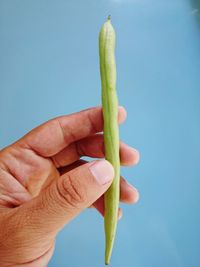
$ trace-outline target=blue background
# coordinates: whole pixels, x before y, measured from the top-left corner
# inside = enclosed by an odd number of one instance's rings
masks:
[[[200,13],[200,1],[181,0],[87,0],[83,1],[7,0],[0,0],[0,119],[1,123],[0,138],[0,147],[2,148],[16,140],[37,125],[53,117],[69,113],[100,104],[100,83],[98,53],[98,32],[107,15],[111,13],[113,24],[117,33],[117,47],[118,93],[121,105],[126,106],[128,113],[127,121],[121,127],[121,139],[139,149],[141,154],[141,162],[136,168],[122,168],[122,174],[139,189],[141,196],[139,203],[133,206],[122,205],[124,210],[124,218],[119,222],[117,238],[112,258],[111,266],[142,267],[152,266],[159,267],[200,267],[200,217],[199,213],[200,169]],[[86,210],[58,235],[56,251],[48,266],[70,267],[87,266],[97,267],[104,266],[104,243],[103,220],[94,210]]]

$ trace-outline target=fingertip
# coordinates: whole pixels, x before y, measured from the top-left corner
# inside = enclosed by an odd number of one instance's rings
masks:
[[[120,154],[121,164],[125,166],[130,166],[138,164],[138,163],[140,159],[140,154],[138,150],[122,142],[120,144]]]
[[[133,204],[137,202],[139,199],[139,193],[137,189],[132,185],[126,181],[123,177],[121,177],[120,182],[120,200],[125,203],[129,204]]]
[[[133,192],[130,192],[129,197],[129,202],[130,204],[134,204],[138,202],[140,197],[138,190],[134,187],[130,185],[130,191],[131,191]]]
[[[140,159],[140,153],[137,149],[130,147],[130,150],[132,154],[132,164],[135,165],[139,163]]]
[[[98,160],[89,163],[89,168],[93,176],[98,183],[98,184],[103,185],[110,183],[113,180],[114,176],[114,169],[112,165],[108,161],[103,159],[104,160]]]
[[[118,117],[119,123],[120,123],[124,122],[127,116],[127,112],[125,108],[126,107],[120,106],[119,105],[118,112]]]
[[[119,220],[123,217],[123,213],[121,208],[119,208],[118,211],[118,220]]]

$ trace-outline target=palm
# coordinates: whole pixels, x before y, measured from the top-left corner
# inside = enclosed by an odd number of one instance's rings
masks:
[[[29,193],[33,196],[37,196],[42,189],[47,187],[52,181],[58,178],[59,178],[60,174],[52,160],[49,158],[44,158],[40,156],[36,155],[31,158],[31,165],[28,166],[27,173],[23,173],[26,185],[26,187]],[[22,174],[18,173],[22,178]],[[22,168],[23,170],[23,165]]]

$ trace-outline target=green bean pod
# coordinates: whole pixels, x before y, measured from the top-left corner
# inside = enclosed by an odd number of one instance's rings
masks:
[[[106,244],[105,245],[105,263],[106,265],[110,263],[110,259],[112,252],[116,232],[118,217],[119,198],[120,190],[119,184],[120,180],[120,168],[119,145],[119,138],[118,115],[118,100],[116,90],[116,75],[115,52],[115,32],[113,26],[111,25],[110,16],[107,20],[103,25],[100,31],[99,38],[100,71],[101,76],[102,94],[102,102],[104,125],[104,135],[105,157],[114,167],[115,175],[114,179],[111,185],[105,194],[104,198],[105,210],[104,223]]]

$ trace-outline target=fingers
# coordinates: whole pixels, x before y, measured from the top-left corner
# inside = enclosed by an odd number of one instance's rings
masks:
[[[139,193],[135,187],[130,184],[122,177],[121,176],[120,183],[120,201],[124,203],[131,204],[132,204],[136,203],[139,199]],[[96,208],[100,213],[103,217],[104,215],[104,196],[101,196],[92,206]],[[119,215],[120,219],[122,215],[122,211],[120,208],[119,210]]]
[[[30,228],[33,223],[33,228],[38,227],[41,236],[43,234],[57,233],[62,227],[76,216],[82,211],[96,201],[109,187],[114,177],[114,171],[112,166],[107,160],[98,160],[84,164],[64,174],[41,193],[39,196],[19,207],[22,213],[28,214],[29,218],[29,233],[32,233]]]
[[[137,189],[126,181],[123,177],[121,177],[120,182],[120,200],[125,203],[130,204],[136,203],[139,199],[139,193]]]
[[[105,213],[104,208],[104,196],[102,196],[96,201],[95,201],[91,207],[93,207],[104,217],[105,214],[103,213]],[[122,210],[120,207],[118,210],[118,219],[121,219],[123,214]]]
[[[120,142],[120,157],[121,165],[126,166],[130,166],[138,164],[140,158],[139,151],[122,142]]]
[[[97,134],[83,139],[71,144],[60,152],[54,156],[52,158],[57,168],[60,167],[65,166],[74,162],[78,160],[81,156],[85,156],[97,158],[101,158],[105,156],[104,149],[104,147],[103,134]],[[128,166],[134,165],[138,163],[139,159],[139,152],[135,149],[129,146],[122,142],[120,144],[120,157],[121,165]]]
[[[120,179],[120,201],[127,204],[135,204],[139,199],[139,193],[137,189],[132,185],[127,182],[122,176]],[[104,199],[103,195],[93,203],[91,207],[95,207],[103,217],[104,215]],[[74,163],[68,166],[64,167],[60,169],[60,173],[63,174],[69,171],[74,168],[87,163],[87,161],[83,160],[79,160]],[[119,220],[122,216],[122,211],[123,210],[119,209]]]
[[[62,116],[49,121],[34,129],[25,136],[20,140],[18,142],[21,146],[29,148],[33,150],[40,155],[44,157],[50,157],[56,154],[67,146],[71,143],[86,137],[94,134],[103,130],[102,107],[95,107],[80,112],[65,116]],[[119,115],[118,117],[119,123],[125,120],[126,116],[126,112],[123,107],[119,107]]]
[[[136,203],[139,199],[139,193],[137,189],[134,186],[127,182],[125,178],[121,176],[120,179],[120,201],[124,203],[131,204],[132,204]],[[87,163],[87,161],[83,160],[79,160],[74,163],[68,166],[64,167],[59,170],[61,174],[62,174],[66,173],[75,168],[82,165]],[[95,203],[92,205],[98,208],[99,207],[98,202],[103,203],[103,196],[99,199],[97,201],[97,206],[95,206]],[[100,211],[101,214],[102,212],[102,210],[98,210]],[[102,206],[101,204],[100,206]]]

